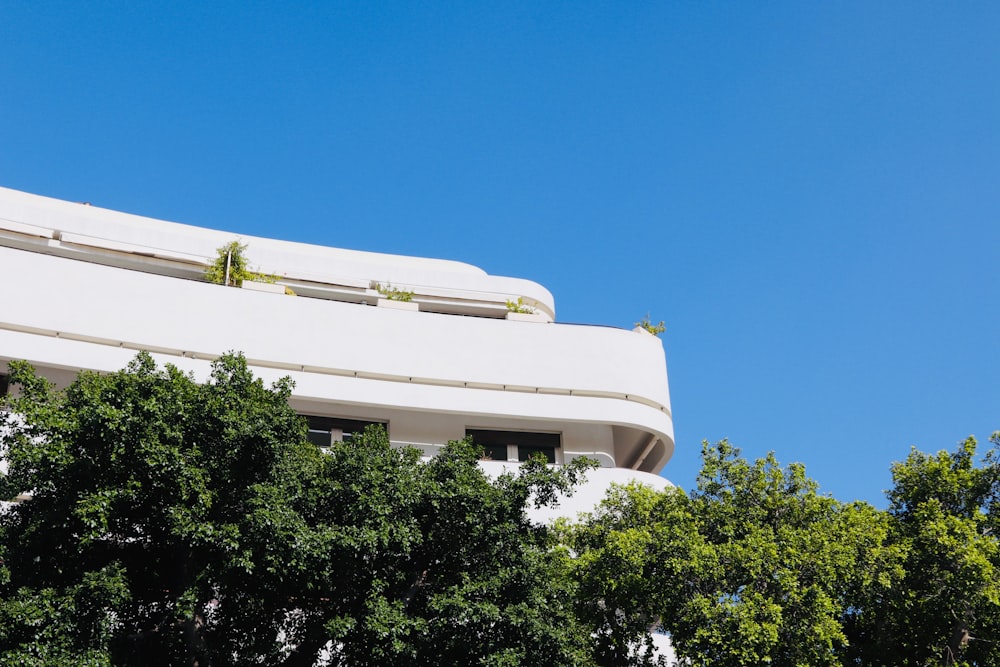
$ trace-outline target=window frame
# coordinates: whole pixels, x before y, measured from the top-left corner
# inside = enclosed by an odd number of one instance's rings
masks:
[[[548,464],[555,464],[560,460],[556,453],[561,450],[562,434],[558,432],[517,431],[466,427],[466,436],[472,439],[473,443],[483,448],[486,459],[510,462],[523,462],[535,454],[542,454]],[[500,459],[497,455],[504,451],[500,448],[505,448],[507,454]]]
[[[349,442],[355,437],[361,434],[368,426],[377,425],[382,426],[388,435],[389,425],[387,421],[338,417],[323,415],[300,414],[307,421],[307,439],[317,446],[323,449],[328,449],[338,442]],[[323,442],[323,433],[328,434],[328,440]]]

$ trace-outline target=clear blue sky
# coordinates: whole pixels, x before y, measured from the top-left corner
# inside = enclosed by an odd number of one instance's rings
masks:
[[[495,273],[534,279],[554,292],[560,321],[628,326],[647,313],[663,321],[678,448],[664,475],[690,489],[699,465],[700,441],[728,437],[753,458],[773,449],[782,462],[802,461],[824,490],[843,500],[866,499],[882,506],[891,462],[904,458],[912,444],[927,451],[950,447],[971,433],[985,440],[1000,424],[1000,4],[980,2],[367,3],[327,2],[0,2],[0,186],[234,232],[346,247],[463,260]]]

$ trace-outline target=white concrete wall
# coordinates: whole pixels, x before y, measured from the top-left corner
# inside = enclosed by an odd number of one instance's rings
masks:
[[[0,358],[24,358],[56,367],[112,370],[123,367],[139,348],[162,352],[162,359],[206,377],[209,360],[229,350],[243,351],[259,375],[273,379],[289,374],[297,382],[296,396],[359,406],[391,406],[415,412],[460,415],[485,427],[491,419],[518,420],[550,424],[552,430],[565,431],[571,423],[631,426],[658,435],[672,446],[673,437],[662,345],[657,338],[606,327],[530,323],[396,310],[329,301],[262,293],[121,269],[37,253],[0,247],[0,264],[8,278],[0,283]],[[412,425],[406,429],[419,438],[431,427]]]
[[[554,301],[546,289],[530,281],[488,275],[479,268],[459,262],[336,249],[244,236],[256,269],[297,278],[301,285],[344,285],[358,301],[371,279],[408,289],[425,286],[430,310],[434,303],[476,303],[492,317],[473,317],[401,310],[229,288],[172,276],[200,276],[200,266],[214,258],[216,248],[236,238],[233,234],[162,221],[0,188],[0,359],[25,358],[57,375],[85,368],[108,371],[123,367],[140,348],[153,352],[158,359],[207,378],[210,360],[229,350],[243,351],[255,372],[269,381],[289,374],[296,383],[296,401],[320,407],[315,413],[389,420],[392,440],[437,443],[462,437],[467,427],[561,432],[566,452],[596,452],[631,459],[637,442],[661,439],[652,469],[659,469],[673,453],[673,434],[663,349],[656,337],[611,328],[493,319],[507,297],[523,296],[539,308],[543,320],[554,316]]]
[[[132,249],[190,261],[212,261],[218,247],[237,239],[248,246],[247,254],[254,269],[280,276],[349,285],[366,286],[373,280],[407,289],[424,288],[430,293],[457,298],[489,298],[502,304],[506,298],[522,296],[553,318],[555,313],[554,299],[544,287],[529,280],[489,275],[480,268],[462,262],[333,248],[264,238],[196,227],[0,188],[0,228],[26,229],[26,225],[37,231],[76,243],[127,250]]]
[[[344,303],[266,294],[126,270],[0,247],[0,262],[5,274],[18,278],[4,283],[4,307],[0,322],[97,338],[210,355],[238,346],[250,359],[436,381],[628,395],[662,405],[669,402],[662,346],[657,338],[608,327],[530,323],[393,310]]]
[[[623,486],[635,482],[642,484],[661,491],[673,485],[664,478],[653,474],[619,468],[599,468],[587,472],[584,481],[574,489],[572,495],[561,495],[556,505],[540,509],[532,508],[528,515],[534,520],[545,524],[558,518],[577,520],[580,514],[592,512],[603,499],[612,484]],[[482,461],[479,465],[488,476],[496,477],[503,473],[508,472],[516,474],[517,464],[488,461]]]

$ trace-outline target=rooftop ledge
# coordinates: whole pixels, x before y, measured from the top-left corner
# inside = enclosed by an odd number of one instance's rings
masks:
[[[358,251],[234,234],[109,210],[84,204],[68,202],[0,187],[0,245],[132,270],[193,280],[202,280],[205,270],[215,258],[218,248],[236,239],[245,244],[255,270],[277,276],[277,283],[301,296],[334,300],[376,306],[382,296],[372,287],[377,283],[413,293],[411,308],[422,311],[549,323],[555,319],[554,300],[550,292],[537,283],[522,279],[490,275],[478,267],[455,261]],[[511,313],[506,303],[519,301],[534,313]]]

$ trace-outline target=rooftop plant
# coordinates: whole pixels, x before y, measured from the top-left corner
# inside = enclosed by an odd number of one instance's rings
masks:
[[[658,335],[662,333],[666,330],[665,324],[662,320],[658,323],[653,323],[650,318],[649,313],[640,321],[635,323],[634,326],[641,328],[653,335]]]
[[[414,295],[414,291],[408,291],[393,287],[389,282],[384,285],[377,282],[373,282],[371,287],[385,298],[394,301],[408,302],[412,301]]]
[[[236,240],[217,248],[217,256],[212,264],[205,272],[205,279],[209,282],[239,287],[246,280],[254,282],[275,283],[278,276],[252,271],[249,267],[249,260],[246,255],[247,245]]]
[[[533,314],[536,312],[534,308],[525,304],[522,297],[518,297],[517,301],[507,300],[505,301],[508,312],[528,314]]]

